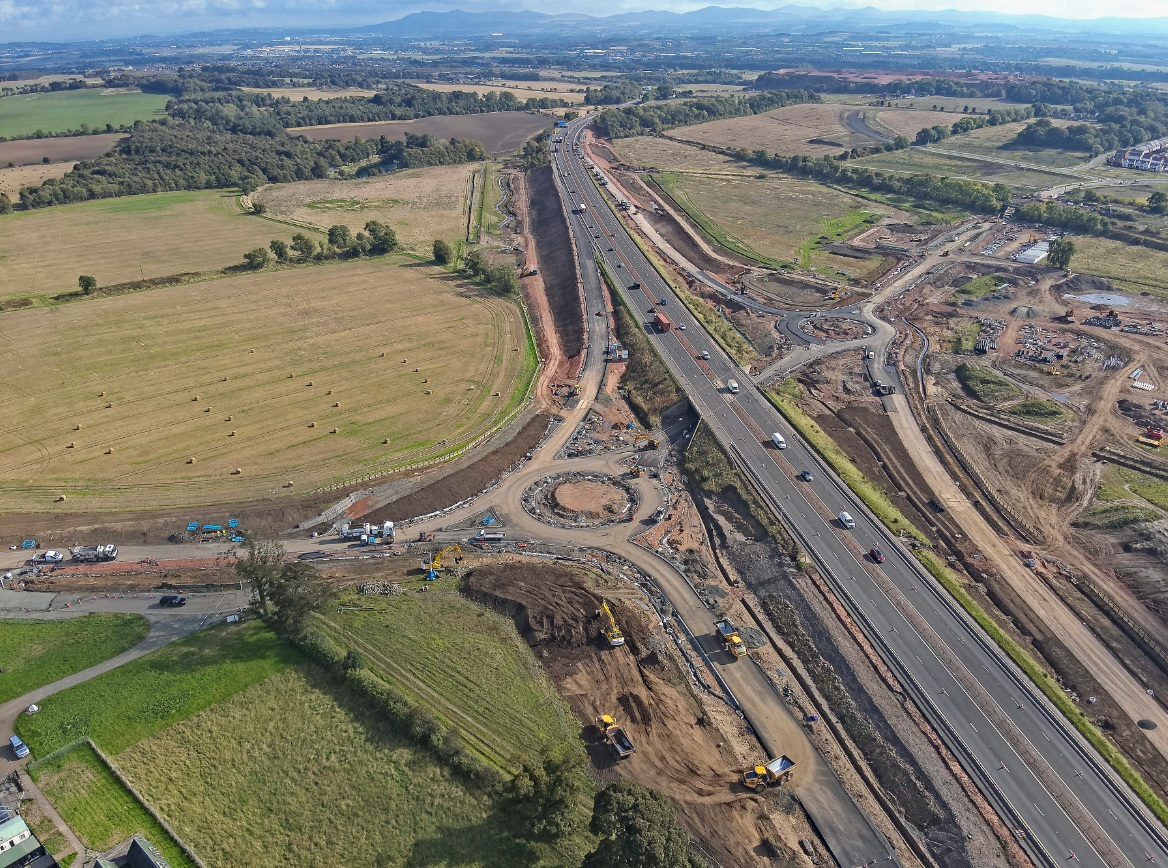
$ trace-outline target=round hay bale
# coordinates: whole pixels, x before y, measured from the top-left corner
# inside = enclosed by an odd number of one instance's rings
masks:
[[[193,401],[199,401],[200,399],[199,395],[195,395],[193,398]]]
[[[110,455],[114,454],[115,449],[111,447],[106,450],[105,454]]]
[[[112,409],[114,406],[115,405],[111,402],[106,405],[106,409]]]
[[[255,349],[253,348],[254,349],[249,349],[249,354],[253,354],[255,353]]]
[[[189,464],[195,464],[197,459],[193,457],[189,457],[186,463]]]
[[[308,424],[309,429],[310,428],[315,428],[317,424],[314,420]]]
[[[315,382],[313,381],[309,381],[307,385],[310,386],[314,386],[315,384]]]
[[[470,385],[469,385],[467,389],[468,391],[475,390],[476,386],[472,384]]]
[[[334,426],[331,433],[335,433],[333,434],[339,433],[339,428],[335,427]]]
[[[226,421],[233,421],[234,418],[233,415],[229,415],[226,419]]]
[[[57,502],[64,502],[67,500],[67,496],[62,494],[62,495],[58,495]]]
[[[83,429],[83,425],[79,423],[75,426],[74,430],[78,430],[78,431]]]
[[[233,437],[236,436],[236,431],[234,430],[232,430],[229,435],[229,436]]]
[[[382,442],[383,445],[387,445],[391,442],[389,438],[384,438]]]
[[[100,397],[102,397],[106,396],[106,392],[105,391],[101,391],[99,394]]]
[[[415,367],[414,372],[420,372],[420,368]]]
[[[340,402],[334,402],[333,406],[334,408],[338,408],[341,406]]]
[[[428,389],[429,390],[425,390],[425,394],[428,395],[432,395],[433,393],[433,391]]]
[[[236,468],[232,473],[232,475],[241,475],[242,473],[242,469],[240,468]]]
[[[76,448],[76,443],[74,442],[70,442],[69,446],[66,448]]]

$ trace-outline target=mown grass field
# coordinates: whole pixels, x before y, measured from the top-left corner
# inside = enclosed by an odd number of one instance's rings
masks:
[[[42,757],[88,735],[107,755],[115,755],[143,739],[303,660],[299,653],[281,641],[259,621],[231,625],[222,624],[193,635],[46,699],[39,714],[19,717],[16,729],[37,757]]]
[[[616,153],[630,166],[653,168],[666,171],[695,172],[708,171],[712,172],[740,174],[751,171],[749,167],[715,152],[667,139],[649,136],[641,136],[615,140],[612,144]]]
[[[5,671],[0,676],[0,703],[4,702],[118,655],[143,641],[150,632],[150,625],[142,615],[94,613],[84,617],[58,621],[5,619],[0,622],[0,657]]]
[[[975,155],[965,157],[913,148],[904,150],[883,153],[855,161],[851,164],[876,170],[909,174],[926,172],[944,176],[983,181],[989,183],[1001,183],[1029,189],[1040,189],[1067,182],[1067,176],[1045,171],[1020,169],[979,159]],[[1024,161],[1019,154],[1010,159]],[[940,145],[945,146],[955,139],[948,139]]]
[[[572,840],[560,850],[530,848],[508,836],[489,798],[448,773],[435,758],[415,747],[311,665],[288,669],[135,745],[118,756],[118,766],[209,867],[226,868],[242,865],[330,867],[338,864],[499,868],[578,865],[582,842]],[[501,698],[494,713],[498,725],[527,725],[526,715]]]
[[[537,364],[521,312],[513,303],[483,294],[440,269],[392,257],[260,273],[0,315],[0,365],[7,372],[0,385],[9,420],[0,437],[0,512],[44,509],[64,493],[70,510],[102,510],[229,502],[304,491],[450,453],[500,422],[523,396]]]
[[[346,612],[343,617],[325,613],[322,625],[341,645],[357,649],[379,675],[409,694],[462,733],[467,744],[494,764],[510,769],[519,755],[537,756],[544,749],[575,739],[576,722],[509,619],[457,594],[458,580],[448,573],[436,582],[424,582],[421,577],[405,586],[412,592],[397,596],[360,598],[353,592],[347,604],[363,606],[363,610]],[[424,586],[429,593],[415,593]]]
[[[977,399],[986,403],[995,403],[1019,396],[1021,392],[1015,385],[991,370],[977,365],[963,363],[957,367],[955,374],[959,382]]]
[[[839,256],[819,249],[819,240],[824,236],[833,241],[851,236],[864,227],[866,221],[874,222],[892,210],[812,182],[770,177],[764,180],[752,177],[735,178],[688,174],[656,175],[662,185],[685,209],[698,218],[699,226],[702,215],[714,224],[710,234],[730,249],[742,247],[775,262],[796,264],[833,276],[838,271],[846,271],[863,280],[880,268],[882,259],[862,260]]]
[[[117,91],[107,92],[99,87],[78,90],[43,93],[18,94],[0,99],[0,136],[8,137],[31,134],[39,130],[48,133],[57,133],[80,128],[83,123],[92,128],[133,124],[136,120],[146,120],[161,116],[168,99],[168,95]]]
[[[1089,155],[1081,152],[1046,149],[1014,148],[1006,146],[1031,122],[1023,121],[990,127],[985,127],[952,137],[936,144],[938,148],[970,154],[974,156],[992,156],[997,158],[1058,168],[1079,165],[1089,161]],[[1071,122],[1054,120],[1055,126],[1067,126]]]
[[[83,744],[66,753],[30,770],[31,776],[87,848],[99,852],[107,850],[136,834],[141,834],[165,856],[174,868],[194,868],[194,864],[161,827],[118,780],[89,746]]]
[[[481,95],[492,92],[501,93],[510,93],[522,102],[530,98],[539,99],[543,98],[560,99],[573,104],[584,102],[584,94],[579,92],[569,92],[570,85],[564,84],[533,82],[519,82],[507,85],[483,85],[416,81],[415,84],[422,88],[447,93],[459,91],[476,93]]]
[[[268,207],[270,217],[326,230],[330,225],[345,224],[354,232],[361,231],[367,221],[377,220],[391,225],[406,248],[429,257],[433,240],[442,239],[452,242],[465,238],[471,176],[482,169],[481,163],[397,171],[370,178],[350,180],[324,180],[275,185],[264,188],[254,198]],[[269,232],[280,232],[279,228],[269,224]]]
[[[236,194],[223,191],[186,191],[102,200],[16,213],[4,217],[0,234],[0,300],[29,297],[39,302],[59,293],[77,291],[79,274],[93,275],[101,286],[229,266],[242,262],[243,253],[276,237],[288,241],[295,230],[239,212]]]
[[[1135,292],[1145,292],[1162,297],[1168,297],[1168,253],[1143,246],[1131,246],[1115,240],[1085,235],[1074,238],[1076,251],[1072,259],[1072,268],[1077,272],[1095,275],[1106,278],[1119,289]]]

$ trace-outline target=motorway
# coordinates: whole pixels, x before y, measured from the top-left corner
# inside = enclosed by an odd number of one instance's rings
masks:
[[[573,208],[585,202],[585,212],[570,219],[586,277],[590,247],[615,277],[622,297],[645,323],[650,338],[704,420],[791,527],[884,658],[1036,863],[1051,866],[1073,860],[1090,865],[1134,866],[1168,858],[1168,835],[1131,791],[1039,691],[792,430],[736,364],[728,358],[683,305],[633,241],[623,223],[609,207],[575,149],[586,119],[573,123],[554,161]],[[667,298],[664,310],[678,327],[664,333],[652,325],[647,309]],[[855,530],[845,531],[833,517],[845,509],[857,520]],[[766,442],[774,431],[781,432],[791,448],[779,452]],[[879,567],[866,553],[875,545],[887,558]],[[730,395],[724,384],[733,378],[742,386],[737,395]],[[795,479],[802,469],[813,473],[810,484]],[[711,354],[708,363],[696,357],[704,350]]]

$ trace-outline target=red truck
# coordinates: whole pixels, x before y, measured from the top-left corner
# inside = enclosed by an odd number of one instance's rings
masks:
[[[655,317],[655,321],[657,325],[662,331],[667,332],[671,330],[672,324],[668,317],[661,313],[657,313]]]

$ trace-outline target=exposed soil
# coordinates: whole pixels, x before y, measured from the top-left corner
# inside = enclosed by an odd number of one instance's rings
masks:
[[[614,513],[625,507],[626,499],[621,491],[602,483],[586,481],[562,484],[552,494],[556,507],[568,512],[581,514],[585,519],[595,519],[605,515]]]
[[[745,265],[738,256],[711,241],[706,240],[723,257],[731,262],[740,263],[738,268],[731,267],[725,262],[710,256],[692,237],[701,231],[691,224],[684,228],[674,216],[661,209],[644,207],[642,213],[657,232],[672,246],[692,263],[702,269],[715,274],[732,275],[745,271]],[[650,191],[655,198],[668,204],[675,214],[683,215],[682,209],[670,196],[655,183],[651,182]],[[628,184],[640,183],[635,176],[623,175],[621,184],[628,190]],[[689,220],[685,216],[681,216],[681,220]]]
[[[364,514],[354,514],[349,517],[377,523],[388,520],[399,522],[435,511],[462,501],[484,490],[489,484],[533,449],[540,441],[547,429],[549,418],[544,415],[536,415],[526,423],[511,440],[463,468],[452,467],[441,477],[385,505]]]
[[[570,360],[581,356],[583,350],[584,330],[582,301],[568,225],[549,164],[528,175],[528,229],[534,238],[543,284],[562,352]]]
[[[490,156],[499,156],[515,152],[533,135],[549,125],[547,117],[523,112],[492,112],[479,114],[436,116],[409,121],[400,121],[327,125],[289,129],[291,135],[302,135],[312,140],[336,140],[349,141],[358,136],[366,140],[383,136],[392,139],[404,139],[406,133],[417,135],[430,134],[443,139],[456,138],[467,138],[481,142]]]
[[[594,616],[602,601],[593,576],[558,563],[529,563],[497,563],[476,568],[463,580],[464,593],[510,615],[580,722],[598,780],[606,782],[626,777],[661,791],[674,802],[684,823],[707,851],[725,867],[763,865],[762,839],[777,834],[766,810],[774,800],[785,800],[787,810],[796,810],[785,792],[775,790],[764,798],[744,791],[736,782],[742,771],[726,737],[688,689],[655,617],[613,596],[630,592],[619,586],[604,589],[627,641],[623,648],[602,648],[598,642],[599,622]],[[636,746],[636,754],[618,763],[611,759],[591,723],[601,713],[613,714]]]
[[[6,166],[10,163],[19,166],[43,162],[43,157],[48,157],[51,163],[91,159],[100,156],[110,150],[118,140],[126,136],[121,133],[25,140],[17,140],[0,143],[0,166]]]

